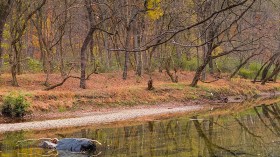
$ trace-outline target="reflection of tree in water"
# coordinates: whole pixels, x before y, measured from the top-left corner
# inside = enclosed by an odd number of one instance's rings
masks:
[[[254,107],[254,109],[257,114],[257,115],[262,123],[274,134],[277,136],[280,136],[280,110],[278,105],[277,104],[273,104],[269,105],[262,104],[262,105],[258,107]],[[261,115],[259,110],[257,109],[260,108],[261,108],[262,114],[263,115]]]
[[[231,115],[223,116],[220,120],[220,116],[210,116],[210,118],[199,119],[197,116],[192,117],[192,121],[195,127],[195,129],[199,137],[203,142],[205,144],[200,144],[199,149],[205,151],[203,152],[199,151],[197,156],[263,156],[272,156],[276,153],[275,148],[269,144],[269,140],[276,136],[279,137],[280,116],[280,111],[278,106],[276,104],[267,106],[262,105],[263,116],[260,112],[256,107],[252,110],[243,111],[243,113],[238,113],[235,115]],[[266,132],[267,129],[274,133],[274,136]],[[254,110],[257,114],[253,114]]]
[[[235,115],[227,116],[227,121],[222,124],[217,123],[219,117],[212,117],[204,119],[201,123],[197,116],[192,117],[192,121],[195,127],[197,133],[199,137],[204,143],[204,145],[200,144],[199,149],[201,150],[205,149],[204,153],[200,151],[197,156],[264,156],[274,156],[279,153],[278,149],[280,142],[276,140],[280,138],[280,109],[278,104],[264,105],[256,107],[252,110],[244,111],[244,113],[238,113],[239,117]],[[215,131],[219,131],[219,137],[215,137]],[[252,112],[254,110],[255,114]]]
[[[279,143],[275,142],[280,135],[280,110],[277,104],[273,104],[268,106],[264,105],[259,106],[247,111],[239,113],[235,115],[215,116],[210,116],[200,120],[201,117],[193,116],[190,121],[189,117],[184,117],[161,121],[152,121],[139,125],[111,128],[102,128],[98,129],[90,128],[85,128],[71,132],[59,132],[54,135],[60,138],[75,137],[79,137],[95,139],[103,143],[103,147],[100,148],[102,152],[102,156],[129,156],[133,157],[140,156],[197,156],[246,156],[277,156]],[[8,149],[8,142],[13,142],[12,137],[24,138],[21,133],[9,136],[7,134],[5,143],[2,142],[1,149]],[[269,141],[274,139],[274,142]]]
[[[208,129],[204,129],[202,124],[203,122],[200,123],[197,116],[193,116],[192,119],[193,122],[197,132],[200,138],[202,138],[208,151],[210,157],[215,157],[220,155],[217,155],[219,149],[220,150],[226,152],[226,153],[234,156],[243,155],[251,155],[251,154],[243,152],[237,152],[239,151],[229,149],[219,145],[215,143],[214,144],[213,137],[213,130],[215,125],[214,124],[214,117],[210,117],[208,120]],[[198,156],[202,156],[200,153]],[[205,156],[206,156],[206,154],[202,155]]]

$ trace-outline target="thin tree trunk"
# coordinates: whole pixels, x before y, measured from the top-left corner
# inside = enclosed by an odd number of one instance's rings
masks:
[[[139,52],[135,52],[136,68],[136,75],[138,76],[142,76],[142,56],[141,51],[137,51]],[[140,44],[140,34],[137,30],[137,25],[138,27],[137,23],[134,31],[134,46],[136,50],[139,50]]]
[[[91,39],[89,48],[90,50],[89,49],[90,53],[90,62],[92,67],[93,65],[94,73],[95,73],[99,72],[97,71],[96,62],[96,57],[94,53],[94,41],[95,40]]]
[[[18,63],[17,61],[18,57],[18,53],[19,53],[17,48],[16,45],[12,45],[12,46],[14,50],[14,54],[12,55],[10,55],[11,72],[12,76],[12,86],[19,86],[17,79],[17,63]],[[11,53],[13,53],[12,51]]]
[[[64,60],[63,49],[62,40],[61,38],[59,45],[59,51],[60,65],[60,72],[62,77],[64,78],[66,76],[64,64]]]
[[[268,62],[270,63],[264,68],[264,69],[262,73],[262,77],[261,80],[262,80],[266,79],[267,73],[268,75],[269,70],[275,61],[277,58],[278,60],[278,58],[280,54],[280,53],[277,53],[275,54],[271,57],[270,58]],[[280,48],[280,45],[279,46]]]
[[[271,79],[280,72],[280,66],[279,66],[277,67],[276,67],[274,71],[273,71],[271,75],[268,76],[270,77],[268,77],[261,81],[263,82],[260,84],[265,85],[265,83]]]
[[[15,0],[7,0],[0,2],[0,70],[3,64],[2,56],[3,54],[3,49],[1,45],[2,45],[3,39],[3,34],[6,21],[7,18],[11,10],[12,5],[14,1]]]
[[[81,66],[81,71],[80,84],[80,88],[85,89],[86,87],[86,51],[87,47],[93,38],[93,34],[96,28],[95,29],[93,18],[93,10],[91,6],[91,3],[87,0],[85,0],[86,10],[87,8],[88,15],[90,26],[90,28],[85,39],[81,48],[80,54]]]
[[[256,83],[258,77],[263,69],[269,61],[267,61],[267,62],[262,65],[262,66],[258,71],[253,81],[253,83]]]
[[[199,79],[201,75],[201,78],[204,82],[206,79],[206,69],[207,71],[206,66],[208,63],[203,67],[203,68],[199,75],[200,75],[198,79]],[[205,46],[207,45],[203,46],[202,50],[203,48],[203,62],[205,62],[207,53],[207,46]]]
[[[115,51],[115,58],[119,69],[121,67],[120,52],[119,51]],[[116,37],[112,37],[112,42],[114,49],[117,49],[118,48],[118,44],[117,39]]]
[[[125,55],[124,67],[123,72],[123,80],[126,80],[127,79],[127,75],[129,74],[127,74],[128,68],[128,62],[129,58],[129,54],[126,50]]]
[[[21,58],[22,52],[22,44],[20,40],[18,43],[18,47],[16,57],[16,71],[17,75],[21,75],[22,74],[21,67],[21,60],[22,56]]]
[[[16,75],[17,75],[17,71],[16,73],[17,69],[17,68],[16,64],[12,64],[11,68],[12,80],[12,86],[19,86]]]
[[[4,26],[5,22],[4,24],[3,20],[0,20],[0,44],[1,46],[2,45],[3,37],[3,36],[2,33],[3,35]],[[3,52],[3,50],[2,46],[1,47],[0,45],[0,70],[3,64],[2,56]]]
[[[262,73],[262,77],[261,80],[265,80],[270,69],[273,64],[274,60],[271,60],[269,64],[265,67]]]
[[[127,50],[129,49],[130,45],[130,36],[131,30],[130,26],[128,27],[127,28],[127,32],[125,46],[126,49],[125,54],[125,58],[123,72],[123,80],[126,80],[127,78],[128,68],[129,56],[129,52]]]
[[[241,63],[231,75],[230,78],[233,78],[244,65],[247,64],[250,59],[257,55],[258,54],[254,54],[250,56],[245,60],[245,61]]]
[[[45,52],[45,64],[46,74],[46,78],[44,84],[44,85],[48,87],[49,85],[49,78],[51,70],[51,64],[50,66],[51,62],[50,64],[49,53],[47,49]]]
[[[137,55],[137,60],[136,73],[138,76],[142,76],[142,53],[141,52],[137,52],[136,57]]]
[[[213,60],[214,59],[210,58],[209,63],[209,70],[211,75],[215,74],[214,73],[214,67]]]
[[[81,60],[81,73],[80,84],[80,88],[81,88],[85,89],[86,87],[86,49],[88,45],[92,39],[94,37],[92,37],[94,30],[94,28],[91,28],[88,33],[83,43],[80,54]]]
[[[107,70],[110,68],[111,64],[111,60],[110,57],[111,59],[110,55],[109,46],[108,36],[105,32],[104,37],[104,45],[106,54],[105,52],[106,67],[106,71]],[[105,27],[106,29],[106,24]]]
[[[197,86],[197,84],[199,80],[202,73],[206,67],[209,62],[211,56],[209,54],[207,55],[206,56],[206,57],[202,65],[197,68],[196,72],[191,84],[189,85],[193,87]]]

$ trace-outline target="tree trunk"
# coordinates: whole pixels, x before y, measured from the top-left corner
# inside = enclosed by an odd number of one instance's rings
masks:
[[[141,51],[137,51],[136,53],[135,51],[136,68],[136,75],[138,76],[142,76],[142,56]],[[137,23],[134,31],[134,46],[136,50],[140,50],[139,49],[141,43],[140,40],[141,40],[140,38],[140,34],[138,30],[137,32],[137,25],[138,27]]]
[[[110,45],[109,44],[108,36],[105,32],[104,37],[104,45],[106,54],[105,52],[106,67],[106,70],[110,70],[109,69],[111,65],[111,57],[109,49]],[[105,24],[105,29],[107,27]]]
[[[81,64],[81,73],[80,84],[80,88],[81,88],[85,89],[86,87],[86,49],[88,45],[92,39],[93,38],[92,36],[95,29],[92,26],[89,31],[83,43],[80,54]]]
[[[262,73],[262,77],[261,80],[265,80],[270,69],[273,64],[273,61],[275,60],[270,61],[270,62],[264,69]]]
[[[13,53],[9,55],[10,57],[10,62],[9,62],[11,66],[12,82],[12,86],[19,86],[17,79],[17,66],[18,52],[17,47],[14,43],[12,46],[14,50],[13,52],[12,49],[10,53]]]
[[[271,79],[280,72],[280,66],[279,66],[275,68],[271,75],[268,76],[270,77],[266,77],[263,81],[262,79],[262,83],[260,84],[265,85],[265,83]]]
[[[248,57],[245,61],[241,63],[231,75],[230,78],[233,78],[242,67],[246,64],[247,64],[250,59],[257,55],[258,54],[252,54],[252,55]]]
[[[214,67],[213,60],[214,59],[210,58],[209,63],[209,70],[211,75],[215,74],[214,73]]]
[[[93,38],[90,42],[89,46],[90,48],[89,47],[90,51],[89,49],[90,53],[90,61],[92,67],[93,65],[94,73],[98,73],[97,67],[96,64],[96,57],[94,53],[94,41]]]
[[[4,0],[6,1],[1,1],[0,4],[0,69],[1,69],[3,62],[2,58],[3,52],[2,45],[1,47],[3,40],[3,36],[4,28],[6,21],[7,18],[11,10],[12,5],[14,1],[15,0]]]
[[[127,30],[126,28],[127,32],[125,46],[126,51],[125,52],[125,58],[123,72],[123,80],[126,80],[127,78],[128,68],[129,56],[129,52],[127,50],[129,49],[130,45],[130,38],[131,30],[130,25],[128,28],[127,26]]]
[[[268,62],[270,63],[264,68],[264,69],[262,73],[262,77],[261,80],[262,80],[266,79],[267,75],[269,71],[269,70],[275,61],[277,58],[278,60],[278,58],[280,54],[280,53],[277,53],[275,54],[271,57],[270,58]],[[279,46],[280,48],[280,45]]]
[[[140,51],[135,53],[138,53],[136,54],[137,58],[136,73],[137,76],[142,76],[142,54]]]
[[[59,51],[60,65],[60,72],[62,77],[65,78],[66,74],[65,71],[64,62],[63,47],[62,43],[62,39],[61,38],[59,45]]]
[[[127,75],[128,68],[129,54],[126,50],[125,55],[124,67],[123,72],[123,80],[126,80],[127,78],[128,73]]]
[[[1,45],[2,45],[3,36],[2,33],[3,35],[4,24],[1,19],[0,22],[0,70],[3,64],[2,56],[3,52],[3,49]]]
[[[12,86],[19,86],[16,75],[17,75],[17,71],[16,73],[17,69],[17,68],[16,64],[12,64],[11,68],[12,80]]]
[[[207,71],[206,67],[207,63],[203,69],[202,68],[201,74],[198,75],[200,75],[199,78],[198,78],[199,80],[201,75],[201,80],[205,81],[206,79],[206,69]],[[203,51],[203,62],[205,62],[208,50],[207,52],[207,46],[206,45],[202,47]]]
[[[51,70],[51,67],[49,52],[47,49],[45,52],[45,68],[46,72],[45,70],[46,75],[46,79],[45,80],[44,85],[48,87],[49,85],[49,78]]]
[[[206,55],[206,57],[202,65],[197,68],[196,72],[191,84],[189,85],[193,87],[197,86],[197,84],[203,71],[206,67],[209,62],[211,56],[209,55],[210,54]]]
[[[269,61],[267,61],[267,63],[266,61],[258,71],[253,81],[253,83],[256,83],[258,77],[263,69]]]
[[[21,67],[21,60],[22,56],[21,58],[22,52],[22,43],[20,42],[17,44],[19,45],[18,49],[16,53],[16,65],[17,75],[21,75],[22,74]]]
[[[93,34],[96,28],[95,29],[93,18],[93,7],[92,9],[90,1],[86,0],[85,0],[86,10],[87,8],[88,15],[90,26],[90,28],[84,41],[83,42],[83,46],[82,44],[80,55],[81,65],[80,69],[81,68],[80,86],[80,88],[85,89],[86,87],[86,51],[87,47],[93,38]]]

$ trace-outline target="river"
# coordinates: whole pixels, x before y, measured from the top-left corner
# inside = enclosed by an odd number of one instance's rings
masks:
[[[249,107],[239,107],[243,109],[232,112],[223,112],[223,109],[216,110],[199,114],[187,114],[184,116],[162,120],[150,121],[136,124],[130,123],[123,125],[115,125],[103,127],[99,126],[78,128],[49,130],[45,131],[31,131],[7,132],[0,135],[0,148],[2,157],[11,156],[11,157],[36,156],[73,156],[77,157],[88,156],[83,154],[75,154],[67,152],[60,152],[41,149],[37,147],[38,141],[29,141],[18,143],[16,142],[28,139],[37,139],[45,137],[53,137],[64,138],[68,137],[87,138],[96,139],[104,145],[99,146],[95,155],[102,157],[148,157],[152,156],[189,157],[206,157],[245,156],[263,156],[270,157],[279,156],[280,152],[280,103],[276,103],[269,104],[254,104]]]

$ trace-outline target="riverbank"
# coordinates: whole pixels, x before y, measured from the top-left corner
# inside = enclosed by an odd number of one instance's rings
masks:
[[[61,128],[77,127],[93,125],[103,125],[109,123],[137,120],[137,119],[141,118],[142,120],[146,118],[153,119],[157,117],[166,118],[176,114],[178,114],[201,110],[203,108],[200,106],[179,106],[175,107],[159,106],[159,107],[136,109],[130,109],[115,111],[106,112],[98,113],[87,113],[87,115],[83,115],[79,117],[73,118],[62,119],[54,120],[36,121],[30,122],[25,122],[17,124],[0,124],[0,132],[14,131],[27,130],[43,130]]]
[[[79,80],[70,78],[62,86],[46,92],[43,83],[45,78],[45,74],[25,74],[18,76],[19,83],[20,87],[10,87],[10,76],[5,74],[0,75],[0,97],[2,101],[4,96],[12,92],[19,92],[23,94],[31,104],[30,110],[32,114],[26,117],[28,121],[39,120],[47,120],[63,118],[69,118],[86,116],[91,113],[99,114],[134,109],[141,109],[163,107],[165,106],[161,104],[173,104],[166,107],[169,108],[184,106],[191,106],[207,104],[223,103],[228,96],[241,96],[246,99],[265,93],[270,93],[267,95],[272,95],[280,89],[280,83],[269,83],[265,86],[258,84],[252,84],[251,81],[239,78],[231,79],[233,80],[221,79],[212,83],[199,83],[198,87],[189,87],[194,74],[190,72],[178,72],[179,83],[172,83],[166,73],[154,73],[153,78],[155,90],[149,91],[146,89],[149,76],[145,74],[142,78],[136,77],[132,71],[127,80],[121,80],[121,73],[93,74],[87,82],[87,89],[84,90],[79,88]],[[50,82],[52,85],[61,82],[61,76],[54,74],[50,76]],[[2,118],[1,123],[11,122]],[[214,80],[210,76],[207,81]]]
[[[249,108],[257,107],[263,104],[274,104],[280,101],[279,97],[261,97],[257,99],[253,99],[240,103],[230,103],[208,104],[192,105],[185,103],[180,103],[172,102],[158,105],[148,106],[142,106],[132,107],[124,109],[119,109],[96,112],[79,112],[79,114],[72,113],[73,116],[65,115],[63,119],[59,119],[53,118],[53,120],[41,120],[25,122],[17,123],[8,123],[0,125],[0,134],[2,133],[18,131],[37,131],[58,130],[62,133],[68,132],[70,130],[72,131],[76,129],[80,130],[80,129],[89,127],[94,128],[103,128],[115,126],[116,127],[121,127],[127,125],[134,125],[141,124],[145,122],[161,120],[185,116],[193,116],[200,115],[204,117],[219,115],[234,115]]]

